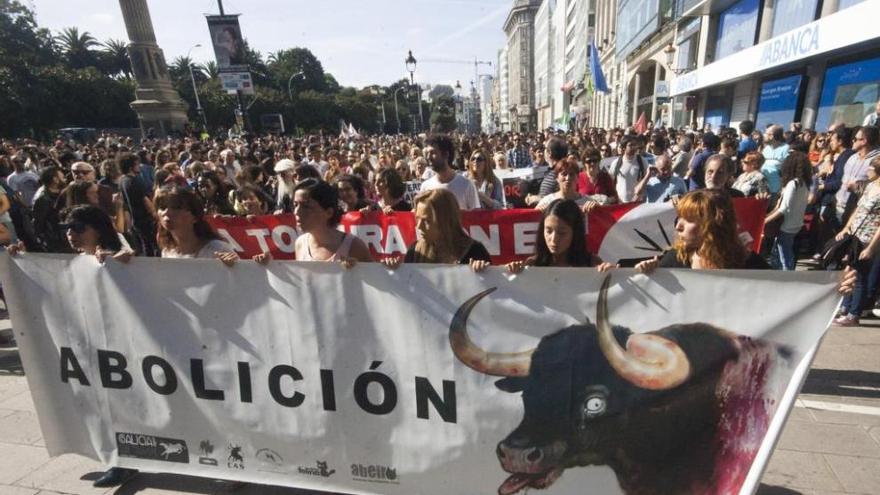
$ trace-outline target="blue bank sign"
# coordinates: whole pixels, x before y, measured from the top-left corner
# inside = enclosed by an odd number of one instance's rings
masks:
[[[867,41],[880,38],[880,32],[876,25],[876,13],[880,11],[880,0],[866,0],[858,4],[771,39],[759,44],[737,52],[721,60],[671,80],[671,95],[676,96],[704,88],[740,79],[751,74],[787,64],[810,57],[841,49]]]
[[[759,64],[760,68],[769,67],[783,64],[789,61],[811,55],[819,50],[820,44],[820,25],[816,24],[812,24],[798,30],[792,31],[786,34],[771,40],[764,46]]]

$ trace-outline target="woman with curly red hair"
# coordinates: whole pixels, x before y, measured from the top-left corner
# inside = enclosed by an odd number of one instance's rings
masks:
[[[676,224],[677,237],[672,249],[653,259],[636,264],[636,270],[644,272],[650,271],[657,267],[671,268],[722,269],[742,268],[747,269],[769,269],[769,265],[758,255],[747,248],[738,237],[735,213],[732,202],[728,195],[720,191],[703,189],[692,192],[682,197],[677,206],[678,217]]]

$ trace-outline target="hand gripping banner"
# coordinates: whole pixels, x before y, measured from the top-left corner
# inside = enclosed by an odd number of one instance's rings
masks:
[[[357,494],[516,494],[532,488],[551,494],[661,494],[732,494],[754,492],[837,302],[835,272],[811,272],[658,270],[648,277],[622,268],[603,275],[592,269],[530,268],[514,278],[498,267],[476,275],[466,267],[405,265],[394,271],[370,262],[347,270],[334,263],[271,262],[267,268],[245,260],[228,269],[216,260],[138,259],[101,265],[90,256],[0,254],[0,276],[9,301],[12,322],[48,451],[52,456],[74,452],[114,466]]]

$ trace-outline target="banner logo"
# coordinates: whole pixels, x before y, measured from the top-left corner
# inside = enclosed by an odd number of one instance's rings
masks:
[[[265,463],[275,465],[273,466],[280,467],[283,463],[283,458],[276,452],[270,449],[264,448],[257,451],[255,455],[255,458]]]
[[[395,468],[378,465],[373,465],[351,464],[351,470],[352,478],[356,481],[376,482],[381,483],[399,484],[399,479]]]
[[[244,469],[244,461],[242,453],[242,447],[238,445],[228,444],[227,447],[227,467],[234,469]]]
[[[202,440],[199,445],[200,451],[199,463],[205,465],[216,466],[219,464],[216,458],[210,457],[214,450],[214,445],[208,440]]]
[[[186,441],[134,433],[116,433],[118,456],[181,463],[189,463],[189,456]]]
[[[328,464],[326,461],[322,461],[316,461],[317,468],[300,466],[297,470],[300,474],[304,474],[312,476],[318,476],[326,478],[331,476],[337,471],[334,469],[328,469]]]

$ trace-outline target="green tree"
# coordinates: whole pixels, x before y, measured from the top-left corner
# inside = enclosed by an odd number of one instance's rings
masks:
[[[323,67],[310,50],[298,47],[275,52],[270,55],[268,66],[271,85],[277,89],[287,92],[289,80],[292,93],[297,93],[307,90],[326,93],[328,84]],[[302,72],[299,77],[290,77]]]
[[[114,76],[121,75],[127,78],[131,77],[131,66],[127,49],[129,44],[122,40],[110,39],[101,44],[101,49],[99,55],[100,64],[102,71],[109,75]]]
[[[455,101],[451,96],[445,95],[440,95],[434,102],[433,109],[430,120],[431,124],[431,130],[435,132],[451,132],[456,129],[455,108]]]
[[[215,61],[208,61],[200,66],[200,70],[210,79],[217,79],[219,76],[219,69]]]
[[[98,58],[97,51],[91,49],[100,46],[98,42],[91,34],[86,31],[82,32],[76,27],[69,27],[63,29],[56,37],[56,42],[68,65],[72,68],[76,69],[88,67],[93,67],[98,65]]]

